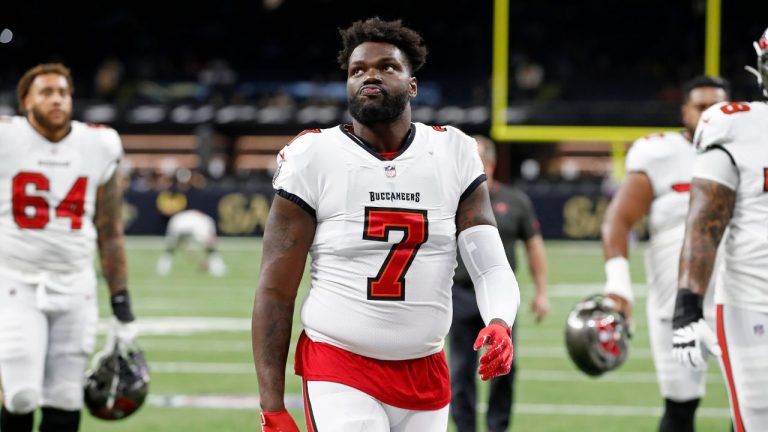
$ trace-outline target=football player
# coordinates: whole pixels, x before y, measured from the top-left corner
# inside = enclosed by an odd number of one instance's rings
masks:
[[[717,341],[722,352],[721,365],[726,378],[734,427],[736,432],[765,430],[768,423],[768,291],[768,138],[768,105],[764,102],[733,102],[716,104],[703,114],[696,132],[695,144],[700,152],[694,165],[690,205],[680,263],[677,297],[675,302],[673,348],[674,354],[681,363],[694,367],[702,363],[702,348],[715,343],[712,330],[703,319],[702,299],[707,292],[717,250],[725,232],[723,265],[717,275],[715,292]],[[756,73],[764,93],[768,97],[768,29],[754,45],[758,56]]]
[[[93,265],[94,251],[98,246],[102,271],[109,288],[114,319],[112,331],[119,338],[129,342],[135,335],[131,305],[128,297],[120,194],[115,173],[123,149],[118,135],[112,128],[90,125],[71,120],[73,81],[69,70],[61,64],[41,64],[27,71],[19,81],[17,89],[19,106],[26,115],[0,119],[0,286],[0,378],[3,394],[0,428],[3,432],[32,431],[34,411],[42,406],[41,432],[68,432],[78,430],[83,396],[83,376],[94,345],[98,311],[96,295],[97,280]]]
[[[168,275],[172,267],[174,252],[186,242],[190,241],[205,248],[206,258],[201,267],[207,270],[211,275],[219,277],[226,275],[226,266],[217,250],[217,238],[215,221],[209,216],[197,210],[186,210],[175,214],[169,219],[165,237],[166,249],[157,262],[156,270],[159,275]]]
[[[705,391],[706,369],[690,370],[677,363],[672,356],[669,348],[672,336],[672,317],[676,290],[677,264],[683,237],[685,217],[689,198],[689,190],[695,155],[692,141],[697,123],[702,112],[714,104],[728,99],[729,85],[723,78],[697,77],[686,84],[681,112],[684,129],[651,135],[636,141],[627,154],[626,163],[627,174],[606,212],[602,228],[602,238],[605,260],[606,292],[616,303],[628,319],[632,312],[633,294],[631,286],[628,257],[628,237],[633,226],[649,213],[650,243],[645,256],[648,296],[646,308],[653,358],[661,394],[665,401],[665,409],[659,427],[660,432],[693,431],[695,411]],[[708,299],[707,317],[713,317],[711,295]]]
[[[284,406],[285,365],[289,350],[294,303],[308,253],[311,257],[311,289],[300,310],[304,329],[296,349],[295,370],[303,379],[306,422],[309,430],[386,430],[406,432],[446,431],[450,396],[449,373],[442,347],[451,322],[451,290],[457,245],[476,289],[477,300],[485,325],[475,341],[474,348],[488,347],[480,361],[479,374],[485,380],[510,372],[513,349],[510,334],[519,303],[519,289],[505,254],[495,222],[476,141],[454,128],[412,123],[410,101],[418,94],[415,74],[424,63],[427,49],[420,35],[398,22],[374,18],[356,22],[341,32],[343,43],[338,59],[347,76],[347,91],[352,125],[305,131],[278,154],[279,168],[273,180],[276,192],[265,231],[262,266],[253,313],[253,349],[261,399],[263,431],[298,431]]]

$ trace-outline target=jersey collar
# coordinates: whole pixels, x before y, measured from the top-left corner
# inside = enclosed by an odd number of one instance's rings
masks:
[[[394,158],[388,159],[383,157],[374,149],[372,145],[356,135],[352,131],[352,126],[348,124],[343,124],[339,125],[340,130],[355,143],[377,159],[383,161],[391,161],[395,160],[406,151],[414,140],[416,129],[415,125],[411,122],[408,135],[405,140],[405,141]]]

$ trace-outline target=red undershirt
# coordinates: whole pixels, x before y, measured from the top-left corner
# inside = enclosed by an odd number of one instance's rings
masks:
[[[421,358],[406,360],[379,360],[359,355],[325,343],[311,341],[302,331],[297,347],[294,366],[296,374],[303,377],[305,381],[326,381],[340,383],[357,389],[386,404],[404,409],[425,411],[441,409],[449,404],[451,396],[449,372],[443,351]]]

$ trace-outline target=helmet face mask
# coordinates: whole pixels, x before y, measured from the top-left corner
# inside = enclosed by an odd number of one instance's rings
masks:
[[[750,66],[746,66],[745,69],[754,75],[758,79],[758,84],[761,88],[764,96],[768,97],[768,28],[766,30],[759,40],[753,43],[753,46],[757,55],[757,69]]]
[[[629,333],[627,323],[623,315],[616,311],[610,299],[602,295],[593,295],[575,305],[568,317],[565,334],[567,350],[575,365],[586,374],[592,376],[598,376],[606,372],[617,368],[623,364],[627,358]]]
[[[149,390],[149,369],[142,350],[136,345],[124,347],[117,344],[113,347],[109,347],[96,355],[93,366],[87,373],[84,394],[85,405],[93,416],[105,420],[118,420],[129,416],[138,410],[144,402]]]

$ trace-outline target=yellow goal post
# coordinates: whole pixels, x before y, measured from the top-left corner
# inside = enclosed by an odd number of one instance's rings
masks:
[[[623,161],[625,153],[625,144],[647,134],[669,130],[669,127],[661,127],[649,126],[645,127],[601,126],[526,125],[510,125],[507,121],[509,73],[509,0],[494,0],[493,45],[491,137],[500,142],[553,142],[566,140],[575,141],[602,141],[611,143],[611,152],[614,163],[615,173],[623,171]],[[721,0],[707,0],[706,8],[704,68],[705,74],[713,76],[719,75],[720,59]]]

